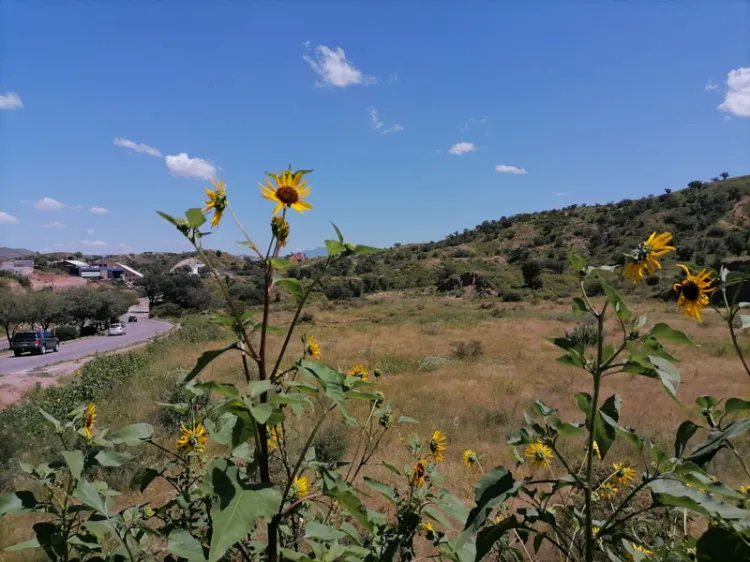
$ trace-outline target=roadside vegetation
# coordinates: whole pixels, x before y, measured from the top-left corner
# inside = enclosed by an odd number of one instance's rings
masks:
[[[573,243],[559,272],[559,292],[545,300],[537,293],[550,285],[535,257],[518,250],[516,274],[495,263],[499,275],[514,275],[514,295],[471,271],[459,273],[460,288],[472,287],[472,300],[416,289],[364,298],[340,297],[330,290],[357,292],[341,272],[396,255],[349,241],[335,226],[325,259],[301,268],[280,256],[291,230],[287,212],[311,210],[306,170],[268,173],[260,193],[274,204],[269,250],[261,252],[231,209],[224,181],[214,181],[203,208],[190,208],[183,217],[159,214],[190,242],[207,268],[211,290],[223,296],[222,308],[174,336],[139,352],[92,362],[72,385],[31,395],[2,426],[44,444],[21,453],[5,474],[10,492],[0,496],[0,522],[13,552],[40,549],[52,560],[299,560],[435,560],[707,561],[740,562],[750,560],[750,471],[747,464],[750,423],[748,344],[742,328],[750,325],[741,296],[750,276],[724,267],[713,269],[680,256],[683,240],[651,225],[602,262],[582,257]],[[206,234],[233,219],[254,254],[262,304],[243,301],[203,247]],[[648,280],[671,269],[670,303],[644,298]],[[169,292],[168,279],[154,299]]]

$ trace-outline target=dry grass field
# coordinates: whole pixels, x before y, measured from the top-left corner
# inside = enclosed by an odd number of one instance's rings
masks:
[[[585,372],[554,362],[560,351],[542,337],[562,335],[576,323],[566,302],[502,303],[492,299],[468,300],[417,295],[385,294],[350,302],[314,303],[299,330],[300,335],[314,334],[322,349],[322,360],[345,371],[355,364],[363,364],[371,374],[378,368],[383,375],[376,381],[398,414],[416,418],[420,425],[400,425],[383,445],[378,456],[400,466],[409,457],[403,442],[413,430],[425,437],[438,428],[448,435],[448,453],[440,471],[446,476],[442,485],[469,502],[476,475],[469,474],[460,457],[467,447],[481,454],[484,467],[513,464],[506,438],[523,423],[523,410],[538,398],[558,410],[567,421],[583,420],[572,395],[590,388]],[[603,398],[617,392],[623,399],[621,424],[633,427],[671,451],[674,432],[683,419],[698,419],[694,399],[702,394],[747,397],[747,376],[739,363],[720,319],[707,310],[702,325],[683,318],[672,303],[646,301],[629,303],[636,314],[648,313],[649,325],[662,321],[689,334],[700,347],[667,345],[681,361],[680,403],[672,401],[656,380],[624,373],[604,380]],[[216,343],[175,346],[154,361],[149,376],[129,390],[127,398],[100,405],[99,423],[103,427],[153,419],[160,390],[181,369],[190,369],[204,350],[220,347]],[[238,383],[242,378],[239,355],[226,353],[208,366],[201,375],[202,379]],[[324,426],[320,442],[333,450],[354,447],[355,432],[342,429],[340,420],[332,419]],[[12,518],[0,523],[0,549],[29,537],[28,518],[23,525]],[[742,484],[731,458],[719,455],[716,472],[731,484]],[[618,441],[610,457],[643,464],[626,445]],[[292,314],[283,307],[272,312],[271,325],[286,325]],[[302,351],[302,343],[295,337],[287,358],[290,364]],[[122,503],[143,503],[145,498],[135,492],[122,495]],[[583,442],[568,441],[561,450],[582,452]],[[0,560],[31,560],[29,550],[20,557],[0,553]],[[462,354],[455,354],[459,344],[479,341]],[[279,345],[280,336],[272,336],[272,353]],[[162,435],[162,442],[169,445],[175,435]],[[382,470],[375,476],[387,481],[389,474]],[[607,327],[614,339],[617,335],[614,325]],[[168,494],[167,490],[154,489],[148,493]],[[747,335],[742,335],[743,345],[750,347]],[[293,431],[305,432],[290,421]]]

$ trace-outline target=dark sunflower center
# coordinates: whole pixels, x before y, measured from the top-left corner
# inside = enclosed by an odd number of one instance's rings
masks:
[[[682,293],[685,299],[692,302],[697,301],[700,296],[701,292],[699,287],[694,281],[689,281],[684,284],[682,289]]]
[[[535,453],[535,459],[539,461],[542,461],[546,459],[546,455],[544,454],[545,453],[540,451]]]
[[[292,187],[287,186],[283,186],[277,189],[276,194],[278,200],[288,206],[298,202],[299,196],[297,190]]]

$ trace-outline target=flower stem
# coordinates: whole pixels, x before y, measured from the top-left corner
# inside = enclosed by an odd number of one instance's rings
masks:
[[[601,372],[604,332],[604,310],[597,315],[598,329],[597,362],[593,373],[594,389],[589,417],[589,433],[586,470],[585,505],[586,531],[586,562],[593,562],[594,558],[593,513],[592,497],[593,479],[594,435],[601,383]]]

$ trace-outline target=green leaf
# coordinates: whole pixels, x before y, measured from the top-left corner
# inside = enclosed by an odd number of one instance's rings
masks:
[[[672,328],[664,323],[659,323],[654,325],[649,333],[649,335],[660,340],[666,340],[674,343],[696,345],[687,335],[680,331]]]
[[[178,224],[176,219],[170,215],[166,213],[160,211],[156,211],[158,215],[168,222],[176,226]]]
[[[704,409],[710,409],[714,408],[721,401],[712,396],[708,395],[702,395],[695,399],[695,404]]]
[[[213,465],[210,475],[214,493],[220,497],[210,512],[214,529],[210,547],[209,562],[215,562],[221,559],[229,548],[252,532],[258,520],[263,519],[269,520],[280,510],[281,496],[278,488],[252,485],[244,488],[239,481],[237,467],[225,459],[219,459]]]
[[[71,473],[76,480],[80,479],[84,468],[84,454],[79,450],[75,450],[73,451],[64,451],[61,453]]]
[[[382,249],[368,246],[358,245],[354,249],[354,254],[359,255],[379,253],[382,252]]]
[[[570,248],[568,252],[568,260],[571,266],[574,271],[579,272],[583,270],[587,265],[587,260],[575,252],[573,248]]]
[[[265,424],[271,417],[274,412],[274,408],[270,404],[266,403],[261,403],[257,405],[248,407],[253,418],[260,424]]]
[[[739,315],[739,317],[741,321],[741,327],[738,329],[742,330],[746,329],[750,327],[750,315]]]
[[[604,402],[597,412],[597,418],[594,427],[594,437],[599,449],[603,461],[607,453],[615,441],[619,419],[621,401],[620,397],[616,395],[612,395]]]
[[[332,222],[331,223],[336,233],[339,242],[342,244],[344,243],[344,238],[341,232],[337,226]]]
[[[39,407],[39,410],[43,417],[49,421],[53,424],[56,430],[59,430],[61,427],[61,423],[55,418],[43,409]]]
[[[411,417],[401,415],[398,419],[397,423],[401,423],[418,424],[418,420],[415,419]]]
[[[326,395],[337,404],[342,415],[349,425],[356,425],[356,419],[349,414],[345,404],[346,400],[343,384],[343,376],[339,372],[324,364],[319,362],[309,361],[300,361],[300,370],[304,375],[311,376],[319,382],[323,388]]]
[[[150,484],[160,473],[156,470],[152,468],[142,468],[135,474],[132,480],[132,484],[138,487],[139,491],[143,492]]]
[[[123,444],[127,446],[135,446],[151,440],[154,433],[153,426],[146,423],[136,423],[124,427],[119,430],[108,435],[110,441],[114,444]]]
[[[684,451],[689,441],[700,427],[688,419],[682,423],[677,430],[674,447],[675,447],[675,457],[681,458]]]
[[[677,393],[680,381],[680,372],[668,361],[660,357],[649,355],[648,358],[651,368],[644,371],[633,371],[628,368],[623,370],[637,373],[650,378],[655,378],[659,380],[664,388],[673,399],[679,403],[677,399]]]
[[[212,350],[204,352],[198,360],[193,368],[184,378],[179,381],[179,383],[183,384],[187,383],[193,379],[212,361],[227,351],[232,349],[236,349],[236,344],[232,343],[224,348],[217,350]]]
[[[224,396],[230,397],[236,397],[240,396],[240,393],[236,386],[230,383],[220,383],[213,381],[208,381],[195,384],[192,388],[204,391],[211,392],[215,392]]]
[[[519,523],[513,515],[503,520],[499,523],[484,528],[478,533],[476,544],[476,560],[482,560],[492,549],[496,542],[512,530],[518,527]]]
[[[279,278],[274,281],[274,284],[279,286],[289,293],[294,296],[298,303],[303,297],[304,295],[304,290],[298,280],[294,278]]]
[[[333,240],[325,240],[326,248],[329,256],[333,256],[345,251],[345,247],[341,242]]]
[[[648,486],[656,496],[656,500],[661,504],[685,508],[710,517],[718,517],[729,520],[740,520],[750,517],[750,512],[727,503],[698,490],[687,486],[676,480],[658,479],[649,483]]]
[[[572,424],[567,422],[563,422],[556,428],[559,435],[566,436],[579,436],[585,434],[585,429],[579,424]]]
[[[618,291],[611,286],[599,275],[599,279],[602,287],[609,302],[619,319],[625,321],[629,320],[632,315]]]
[[[274,383],[269,379],[263,380],[253,381],[248,384],[248,392],[250,397],[254,398],[274,388]]]
[[[511,473],[505,467],[497,467],[481,477],[475,486],[475,506],[470,512],[466,521],[463,531],[456,540],[456,546],[459,548],[478,532],[485,524],[492,510],[497,506],[505,502],[511,497],[516,495],[520,485],[516,483]]]
[[[5,550],[9,552],[14,552],[24,550],[31,548],[37,548],[41,546],[41,545],[36,537],[31,539],[30,539],[21,543],[16,544],[6,548]]]
[[[366,485],[374,491],[377,492],[386,498],[389,502],[394,503],[396,502],[396,493],[393,487],[391,486],[365,476],[364,479]]]
[[[750,401],[737,398],[729,398],[725,404],[725,413],[731,413],[750,410]]]
[[[185,212],[187,221],[190,227],[197,229],[205,223],[206,219],[203,213],[200,208],[192,208]]]
[[[124,452],[111,451],[107,450],[101,450],[95,457],[101,466],[108,467],[117,467],[121,466],[134,457],[130,453]]]
[[[698,562],[745,562],[750,560],[750,545],[735,530],[724,527],[712,526],[699,538],[696,545],[697,557]]]
[[[73,496],[81,500],[84,504],[98,512],[106,515],[106,509],[102,499],[97,490],[93,485],[84,479],[80,479],[73,493]]]
[[[732,422],[723,430],[710,432],[707,438],[694,449],[686,459],[688,461],[694,462],[703,468],[728,441],[744,434],[750,429],[750,417]]]
[[[327,525],[324,525],[315,521],[310,521],[305,528],[305,537],[309,539],[316,539],[330,541],[336,540],[344,538],[346,534]]]
[[[32,492],[28,491],[19,491],[0,494],[0,517],[7,515],[15,515],[28,513],[34,510],[39,503]]]
[[[287,259],[281,258],[273,258],[270,260],[273,268],[281,270],[291,267],[294,265],[292,262]]]
[[[163,408],[177,412],[178,414],[185,415],[188,413],[190,407],[188,403],[170,403],[156,402],[157,405]]]
[[[186,560],[189,562],[203,562],[206,560],[201,543],[184,529],[176,529],[169,534],[168,539],[167,550],[171,553],[178,557]]]
[[[583,299],[579,297],[574,297],[572,300],[572,312],[575,317],[579,317],[584,315],[588,313],[588,309]]]

